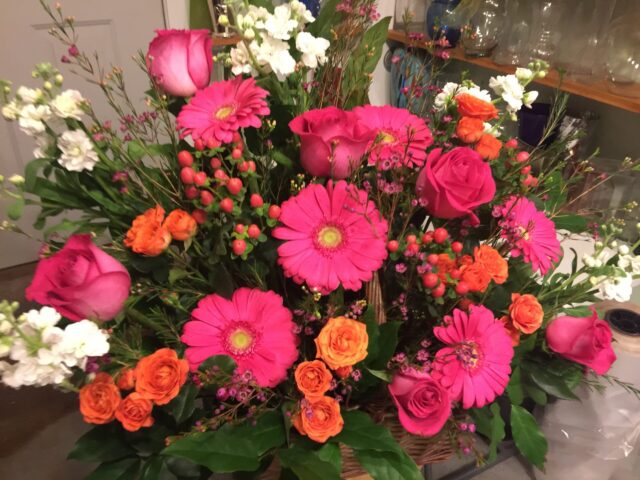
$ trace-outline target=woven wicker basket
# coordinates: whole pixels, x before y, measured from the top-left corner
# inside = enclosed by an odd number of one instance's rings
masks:
[[[447,460],[454,454],[454,449],[448,432],[444,431],[432,438],[428,438],[411,435],[405,430],[399,422],[395,408],[388,400],[386,403],[378,403],[367,406],[369,411],[376,422],[385,426],[409,456],[421,467],[425,465]],[[368,304],[374,308],[376,313],[376,321],[380,324],[385,323],[386,319],[382,292],[378,275],[376,272],[372,281],[366,285],[366,295]],[[359,463],[350,448],[341,444],[342,462],[342,479],[351,479],[366,474],[366,472]],[[276,459],[264,473],[260,476],[260,480],[279,480],[282,467]]]

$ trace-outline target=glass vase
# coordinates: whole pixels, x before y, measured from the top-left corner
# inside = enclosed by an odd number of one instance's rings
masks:
[[[611,92],[621,95],[632,97],[640,97],[640,27],[640,8],[615,20],[610,26],[604,57],[605,80],[608,88]]]
[[[560,26],[564,4],[562,0],[539,0],[533,4],[535,10],[533,31],[530,43],[531,47],[531,60],[538,59],[551,62],[560,41],[561,35],[561,31]]]
[[[506,0],[506,24],[498,40],[498,44],[493,53],[493,59],[495,63],[502,65],[523,65],[528,63],[529,57],[528,43],[531,31],[531,25],[533,18],[533,11],[528,0]]]
[[[472,16],[467,24],[463,27],[461,37],[466,56],[477,57],[482,57],[490,55],[492,51],[497,45],[499,36],[505,23],[505,19],[506,9],[504,0],[483,0],[478,9]]]
[[[455,47],[459,40],[460,34],[461,23],[455,11],[461,0],[433,0],[426,13],[426,21],[427,33],[432,40],[439,40],[445,37],[448,42],[450,47]]]

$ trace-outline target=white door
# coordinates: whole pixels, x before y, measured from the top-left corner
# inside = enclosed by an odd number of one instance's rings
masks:
[[[148,43],[153,37],[155,29],[165,28],[165,2],[171,7],[166,9],[170,15],[175,15],[176,6],[183,17],[185,0],[62,0],[63,14],[75,17],[75,23],[79,36],[78,47],[85,52],[97,51],[103,64],[107,66],[111,64],[123,67],[129,94],[142,105],[143,92],[149,87],[146,78],[131,58],[140,50],[146,51]],[[118,123],[111,113],[98,88],[73,75],[67,65],[61,63],[60,59],[65,52],[63,47],[47,33],[52,24],[37,0],[2,0],[0,8],[0,78],[12,80],[15,88],[23,84],[32,87],[41,86],[40,82],[31,78],[30,72],[35,64],[45,61],[51,62],[62,71],[65,78],[64,87],[77,89],[90,99],[99,115]],[[16,173],[22,174],[25,166],[32,158],[33,140],[20,132],[15,124],[9,123],[0,118],[0,173],[6,177]],[[36,260],[39,244],[14,233],[0,231],[0,268]],[[36,215],[35,211],[27,209],[19,225],[28,232],[36,233],[31,227]],[[7,204],[1,204],[2,218]],[[52,6],[55,1],[47,0]]]

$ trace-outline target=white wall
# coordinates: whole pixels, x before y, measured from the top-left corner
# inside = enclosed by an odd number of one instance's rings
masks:
[[[376,105],[390,104],[390,88],[391,80],[390,73],[384,68],[383,61],[389,47],[385,44],[383,47],[382,57],[374,72],[369,94],[371,104]],[[393,17],[395,9],[395,0],[378,0],[378,10],[382,18],[389,16]],[[394,24],[392,19],[391,25]]]
[[[166,27],[172,29],[185,29],[189,28],[189,0],[162,0],[164,5]]]

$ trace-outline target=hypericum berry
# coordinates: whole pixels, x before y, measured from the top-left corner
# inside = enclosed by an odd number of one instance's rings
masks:
[[[206,217],[207,215],[205,211],[201,209],[195,209],[191,214],[195,221],[199,224],[204,224],[206,221]]]
[[[414,244],[417,242],[417,238],[416,235],[410,234],[411,235],[407,235],[406,240],[407,244]]]
[[[232,199],[231,199],[227,197],[220,201],[220,208],[223,212],[230,213],[232,212],[234,207],[234,203]]]
[[[243,150],[238,148],[234,148],[231,153],[231,157],[236,160],[242,158],[243,152]]]
[[[446,288],[444,283],[440,283],[440,284],[435,287],[435,288],[431,290],[431,293],[434,298],[439,298],[443,296],[444,296]]]
[[[201,203],[205,206],[207,206],[213,203],[214,199],[214,197],[210,191],[206,190],[202,190],[200,193],[200,199]]]
[[[214,171],[214,178],[223,182],[225,182],[229,178],[227,174],[221,169],[218,169]]]
[[[268,210],[268,214],[269,218],[274,219],[278,219],[281,213],[281,209],[279,206],[275,205],[271,205]]]
[[[247,162],[248,164],[248,171],[253,172],[257,171],[256,170],[256,165],[254,161],[251,160]]]
[[[234,254],[238,256],[242,255],[245,251],[247,246],[245,241],[241,239],[236,239],[232,241],[232,249]]]
[[[192,155],[189,151],[185,150],[181,150],[177,155],[178,161],[181,167],[188,167],[192,166],[194,161]]]
[[[234,226],[234,231],[239,234],[243,234],[245,231],[245,225],[243,224],[238,224]]]
[[[513,138],[511,138],[505,143],[505,147],[510,149],[514,149],[518,147],[518,143],[517,139]]]
[[[391,253],[396,252],[399,248],[399,242],[395,240],[390,240],[387,244],[387,248]]]
[[[455,292],[459,295],[466,295],[469,291],[469,287],[468,283],[464,281],[460,281],[456,286],[455,288]]]
[[[456,241],[451,244],[451,248],[454,253],[458,253],[462,252],[463,248],[463,244],[460,242]]]
[[[183,167],[180,172],[180,178],[183,184],[189,185],[194,183],[195,171],[190,167]]]
[[[239,172],[244,173],[248,171],[249,169],[249,164],[247,161],[243,161],[238,164],[237,168]]]
[[[247,232],[249,237],[253,239],[257,239],[260,236],[261,232],[260,228],[255,224],[251,224],[248,228]]]
[[[221,160],[217,157],[214,157],[210,159],[210,165],[213,170],[219,169],[222,165],[222,164]]]
[[[205,150],[204,149],[205,145],[201,139],[196,139],[194,142],[195,149],[199,151]]]
[[[195,174],[194,179],[194,183],[198,186],[204,186],[207,180],[207,176],[205,172],[201,171]]]
[[[252,194],[250,197],[250,204],[252,208],[259,208],[259,207],[263,206],[264,202],[262,197],[258,194]]]
[[[242,137],[239,132],[238,133],[237,131],[232,134],[232,142],[235,143],[242,141]]]
[[[445,242],[448,237],[448,233],[446,229],[442,228],[438,228],[434,230],[433,235],[434,241],[439,244],[441,244]]]
[[[425,287],[431,289],[438,285],[439,281],[439,276],[434,273],[427,273],[422,276],[422,282]]]
[[[215,149],[220,147],[221,146],[221,142],[212,137],[208,139],[206,145],[208,149]]]
[[[195,187],[191,185],[185,188],[185,197],[190,200],[193,200],[198,197],[199,193],[199,190]]]
[[[438,255],[436,254],[429,254],[427,257],[427,262],[431,264],[431,265],[435,265],[438,263],[439,259]]]
[[[461,278],[462,272],[458,269],[454,269],[450,271],[449,274],[451,277],[451,278],[456,280],[460,278]]]
[[[420,250],[420,246],[416,243],[411,243],[407,245],[406,253],[410,255],[408,256],[413,256],[418,254]]]
[[[530,155],[529,153],[525,151],[520,151],[516,156],[516,161],[519,163],[523,163],[529,160]]]
[[[526,165],[528,166],[523,167],[520,172],[523,175],[528,175],[531,171],[531,165]]]
[[[230,178],[227,182],[227,186],[226,184],[227,189],[231,194],[235,196],[235,195],[239,194],[242,189],[243,185],[242,181],[238,178]]]
[[[428,233],[423,234],[422,239],[422,243],[424,244],[428,244],[432,242],[433,240],[433,234],[430,232],[426,232]]]

